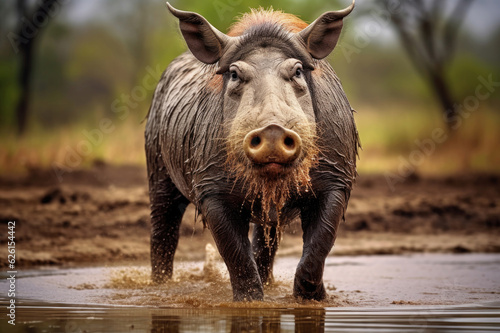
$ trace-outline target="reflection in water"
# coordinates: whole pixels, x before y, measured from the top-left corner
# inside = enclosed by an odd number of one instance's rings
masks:
[[[180,327],[181,317],[179,316],[164,315],[164,316],[153,315],[152,320],[151,333],[181,332]]]
[[[500,303],[492,303],[484,305],[444,307],[395,307],[378,309],[368,308],[332,308],[318,309],[296,308],[271,309],[259,308],[214,308],[178,309],[172,308],[110,307],[72,306],[41,303],[37,304],[19,304],[16,313],[16,326],[9,325],[6,320],[0,320],[0,332],[149,332],[153,333],[174,332],[333,332],[345,331],[372,332],[447,332],[451,331],[470,332],[496,332],[500,330]],[[0,315],[5,318],[6,300],[0,300]]]
[[[151,333],[178,332],[229,332],[233,333],[248,332],[301,332],[305,333],[314,332],[325,332],[325,309],[290,309],[286,310],[280,309],[232,309],[230,310],[201,310],[195,311],[190,314],[186,313],[182,316],[163,315],[153,313],[152,318],[152,322]],[[184,312],[191,312],[191,310],[180,310]],[[166,310],[169,312],[173,310]]]

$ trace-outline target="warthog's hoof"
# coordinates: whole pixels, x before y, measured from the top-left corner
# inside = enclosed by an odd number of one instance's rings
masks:
[[[295,278],[293,295],[298,298],[304,298],[302,299],[321,301],[325,299],[327,295],[322,281],[319,285],[310,282],[304,279],[297,278]]]

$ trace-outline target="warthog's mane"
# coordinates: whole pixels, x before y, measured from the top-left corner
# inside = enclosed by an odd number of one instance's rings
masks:
[[[261,7],[257,9],[251,9],[251,13],[246,13],[241,16],[238,21],[231,26],[228,35],[231,36],[243,36],[249,29],[267,23],[271,23],[279,25],[289,32],[295,33],[304,29],[308,24],[296,16],[295,15],[274,10],[271,8],[266,10]]]

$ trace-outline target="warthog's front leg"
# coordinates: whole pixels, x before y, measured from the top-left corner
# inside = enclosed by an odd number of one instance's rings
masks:
[[[334,244],[339,224],[342,217],[345,197],[343,191],[337,192],[329,192],[318,196],[314,203],[307,205],[302,209],[301,214],[303,233],[303,253],[297,268],[294,283],[294,296],[307,299],[322,300],[327,296],[323,282],[324,262]]]
[[[208,226],[213,236],[219,251],[229,271],[233,294],[234,301],[242,301],[263,300],[263,290],[261,281],[248,236],[250,214],[241,214],[239,209],[232,207],[228,207],[225,203],[228,199],[213,197],[204,200],[202,207],[202,212]]]

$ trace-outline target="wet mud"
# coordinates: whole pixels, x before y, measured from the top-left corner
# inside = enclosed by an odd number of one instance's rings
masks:
[[[149,264],[149,202],[145,168],[130,166],[112,166],[100,163],[89,169],[63,173],[61,182],[52,170],[34,170],[22,177],[0,176],[0,223],[5,224],[11,220],[16,220],[16,245],[18,250],[17,267],[52,266],[64,267],[98,265]],[[346,216],[346,222],[342,223],[332,255],[356,255],[426,253],[500,253],[500,178],[496,175],[461,175],[446,177],[410,177],[391,189],[383,175],[360,175],[353,191]],[[210,232],[204,229],[200,220],[196,221],[194,209],[189,207],[184,217],[176,260],[204,260],[206,243],[214,244]],[[300,223],[296,222],[287,227],[277,256],[300,256],[302,245]]]

